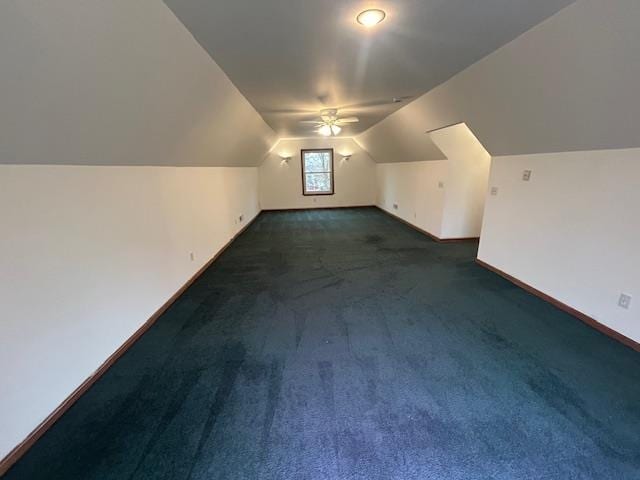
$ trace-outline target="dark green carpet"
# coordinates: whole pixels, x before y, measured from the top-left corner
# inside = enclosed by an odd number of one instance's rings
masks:
[[[8,474],[7,479],[367,479],[640,479],[640,356],[475,264],[476,243],[439,245],[373,208],[335,211],[265,213]]]

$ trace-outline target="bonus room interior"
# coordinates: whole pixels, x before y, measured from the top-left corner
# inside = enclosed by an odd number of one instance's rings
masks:
[[[0,477],[16,479],[640,479],[640,216],[640,95],[640,3],[634,0],[421,0],[264,0],[138,0],[4,0],[0,8]]]

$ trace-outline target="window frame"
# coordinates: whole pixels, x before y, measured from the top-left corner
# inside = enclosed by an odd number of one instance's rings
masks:
[[[336,194],[335,193],[334,158],[334,148],[316,148],[314,149],[302,149],[300,157],[301,159],[301,168],[302,192],[303,196],[328,196]],[[306,192],[306,177],[307,173],[305,171],[305,152],[329,152],[331,160],[331,172],[310,172],[313,173],[331,173],[331,192]]]

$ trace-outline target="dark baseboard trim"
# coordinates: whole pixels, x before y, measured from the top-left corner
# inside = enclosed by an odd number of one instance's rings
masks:
[[[478,242],[480,239],[480,237],[463,237],[461,238],[439,238],[438,237],[437,242],[442,243],[449,243],[468,242]]]
[[[491,265],[479,259],[475,259],[477,264],[495,273],[516,285],[526,291],[551,304],[557,308],[569,314],[602,333],[635,350],[640,352],[640,343],[633,340],[603,324],[591,317],[527,284]]]
[[[100,378],[135,342],[141,338],[144,334],[158,319],[215,261],[258,217],[260,212],[237,233],[200,269],[173,295],[117,350],[67,398],[39,425],[19,444],[4,458],[0,462],[0,477],[4,475],[46,432],[50,428],[55,424],[74,403],[96,383]]]
[[[280,212],[301,211],[324,210],[334,210],[347,209],[374,208],[374,205],[355,205],[353,206],[330,206],[324,207],[320,206],[316,207],[305,207],[293,208],[271,209],[262,209],[262,212]]]
[[[429,232],[418,227],[396,215],[376,205],[375,207],[395,219],[405,224],[415,230],[429,237],[433,240],[439,243],[450,243],[465,242],[478,241],[480,237],[456,238],[441,238]]]

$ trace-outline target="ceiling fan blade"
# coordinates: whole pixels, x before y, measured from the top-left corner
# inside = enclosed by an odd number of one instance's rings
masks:
[[[326,123],[320,120],[302,120],[298,123],[304,124],[308,124],[321,125]]]
[[[261,113],[269,115],[310,115],[317,114],[317,111],[313,110],[291,109],[273,109],[271,110],[262,110]]]
[[[345,124],[350,123],[357,123],[360,121],[358,117],[348,117],[344,118],[339,118],[337,121],[337,123],[341,123]]]
[[[404,95],[406,96],[395,97],[388,99],[376,100],[364,102],[356,104],[346,105],[339,108],[342,110],[347,110],[360,109],[370,107],[376,107],[395,104],[404,102],[415,97],[408,95]]]

